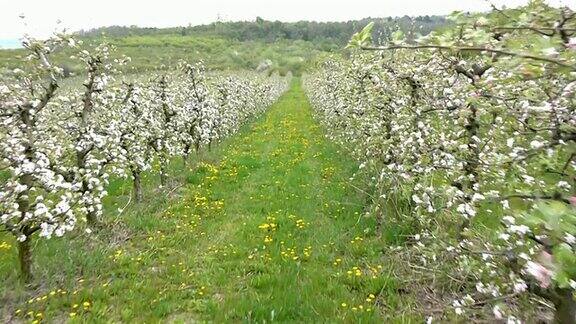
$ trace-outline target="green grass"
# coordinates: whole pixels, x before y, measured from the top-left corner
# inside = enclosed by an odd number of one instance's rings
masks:
[[[203,321],[224,322],[354,322],[367,323],[419,321],[423,319],[406,317],[392,318],[387,314],[401,303],[410,302],[399,297],[400,284],[393,276],[393,266],[380,258],[384,242],[373,233],[374,220],[362,216],[366,199],[354,190],[348,180],[357,168],[357,164],[325,140],[322,131],[313,120],[307,100],[297,79],[289,91],[261,118],[235,136],[197,159],[192,168],[184,169],[182,163],[175,161],[171,169],[176,178],[169,188],[158,189],[155,175],[145,178],[147,203],[137,206],[131,203],[126,207],[130,184],[118,179],[112,183],[106,205],[106,223],[115,224],[92,235],[83,234],[80,230],[67,238],[35,241],[35,286],[24,289],[17,281],[15,247],[0,249],[0,321],[43,319],[50,322],[70,319],[74,322],[183,322]],[[0,236],[0,243],[15,244],[10,238]]]

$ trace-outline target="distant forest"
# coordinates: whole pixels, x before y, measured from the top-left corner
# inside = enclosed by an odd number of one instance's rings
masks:
[[[265,20],[259,17],[254,21],[226,22],[217,22],[206,25],[165,28],[149,28],[133,26],[114,26],[98,28],[79,32],[80,35],[88,37],[96,37],[104,35],[111,37],[144,36],[175,34],[201,36],[211,36],[224,37],[239,41],[254,41],[275,42],[281,40],[301,40],[319,43],[328,43],[340,45],[345,45],[353,34],[361,29],[370,22],[375,22],[374,32],[381,41],[386,41],[393,31],[401,30],[407,35],[421,34],[425,35],[437,28],[448,24],[444,16],[425,16],[413,17],[405,16],[403,17],[373,18],[343,22],[315,22],[303,21],[291,23]]]
[[[264,70],[270,73],[277,72],[283,75],[289,72],[299,75],[309,67],[313,67],[327,55],[341,53],[353,34],[363,28],[370,22],[375,22],[374,31],[375,40],[385,43],[396,30],[402,30],[409,39],[418,34],[425,35],[448,24],[443,16],[405,17],[393,18],[368,18],[360,20],[343,22],[308,22],[304,21],[292,23],[268,21],[258,17],[255,21],[231,22],[217,22],[206,25],[164,28],[149,28],[133,26],[111,26],[77,32],[78,37],[87,41],[82,45],[88,47],[105,41],[115,47],[114,56],[129,56],[132,60],[131,64],[125,67],[126,72],[141,72],[171,68],[174,63],[182,60],[190,62],[202,61],[212,70]],[[0,50],[0,74],[21,67],[25,51],[21,49]],[[68,51],[58,51],[53,57],[55,63],[71,73],[82,71],[83,67],[70,60]]]

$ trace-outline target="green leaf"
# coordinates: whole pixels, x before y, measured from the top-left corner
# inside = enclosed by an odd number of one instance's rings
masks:
[[[353,35],[349,43],[346,48],[361,48],[361,47],[370,45],[372,42],[372,31],[374,26],[374,22],[371,22],[359,32]]]
[[[393,33],[392,34],[392,41],[395,42],[399,42],[403,40],[405,35],[403,31],[402,30],[398,30]]]
[[[556,267],[557,267],[555,276],[554,278],[560,288],[568,288],[570,280],[574,280],[576,277],[576,256],[569,245],[565,244],[560,244],[553,249],[553,254],[555,262]]]
[[[447,19],[455,22],[461,19],[464,15],[465,14],[461,11],[455,11],[453,12],[447,16]]]

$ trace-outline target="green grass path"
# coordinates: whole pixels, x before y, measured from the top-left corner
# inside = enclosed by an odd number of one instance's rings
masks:
[[[378,240],[365,234],[375,225],[361,215],[365,200],[347,183],[358,166],[335,146],[325,140],[321,128],[313,121],[311,109],[299,82],[295,80],[290,90],[259,120],[209,154],[206,161],[183,173],[188,182],[179,199],[154,207],[158,211],[150,212],[151,206],[124,215],[129,237],[125,243],[72,256],[71,264],[80,264],[85,276],[63,285],[77,293],[59,298],[47,294],[57,282],[45,288],[46,301],[28,302],[21,312],[42,312],[44,317],[57,318],[67,315],[80,321],[179,322],[203,321],[226,322],[381,322],[387,309],[396,306],[395,283],[389,276],[390,267],[380,260]]]

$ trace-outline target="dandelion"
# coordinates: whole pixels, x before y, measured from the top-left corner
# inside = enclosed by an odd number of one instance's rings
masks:
[[[0,250],[7,250],[11,249],[12,246],[6,242],[1,242],[0,245]]]

